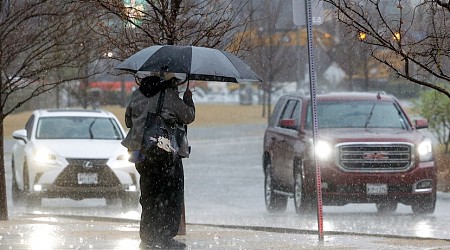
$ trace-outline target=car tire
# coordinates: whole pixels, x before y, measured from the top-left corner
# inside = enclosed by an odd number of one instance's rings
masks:
[[[25,201],[25,196],[24,191],[19,188],[17,183],[17,179],[15,171],[14,158],[13,158],[11,163],[12,173],[12,180],[11,189],[12,201],[15,206],[20,205],[24,205]]]
[[[436,193],[431,194],[433,195],[429,195],[429,197],[419,199],[415,201],[414,202],[411,207],[414,214],[430,214],[434,213],[435,209],[436,199]]]
[[[264,180],[265,203],[267,211],[271,213],[276,212],[282,212],[286,210],[287,205],[288,197],[283,195],[277,194],[274,192],[276,185],[275,181],[273,180],[272,171],[272,166],[270,162],[271,161],[267,161],[265,168],[265,182]]]
[[[376,207],[378,212],[384,214],[393,213],[397,210],[398,204],[397,202],[389,201],[383,201],[385,202],[380,202],[376,203]]]
[[[294,163],[294,166],[296,166],[294,173],[294,204],[296,213],[299,214],[309,213],[313,211],[314,207],[312,198],[310,194],[308,195],[305,191],[305,187],[303,165],[302,163],[298,164]]]
[[[23,179],[24,185],[23,194],[25,198],[26,196],[25,202],[26,200],[26,206],[29,207],[37,207],[41,206],[42,198],[41,196],[31,194],[30,190],[30,186],[28,169],[28,165],[26,160],[24,161],[23,172]]]

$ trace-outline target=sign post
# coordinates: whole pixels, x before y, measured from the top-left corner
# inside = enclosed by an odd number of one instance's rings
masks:
[[[308,21],[308,17],[306,11],[306,5],[305,0],[294,0],[292,1],[293,11],[293,20],[295,25],[299,26],[303,26],[307,25]],[[312,25],[319,25],[323,23],[323,4],[322,0],[309,0],[311,11],[311,19]]]
[[[323,242],[324,238],[323,233],[323,218],[322,195],[321,172],[320,165],[315,153],[315,146],[317,142],[318,127],[316,99],[316,78],[314,60],[314,51],[312,43],[313,38],[312,27],[315,19],[317,24],[322,24],[322,2],[319,0],[293,0],[294,22],[297,25],[306,25],[307,31],[309,66],[310,89],[313,129],[313,158],[315,163],[316,177],[317,205],[318,235],[320,242]],[[302,18],[294,18],[299,16],[304,13],[306,13],[304,21],[303,23],[300,19]],[[305,7],[299,11],[294,7],[301,7],[303,1]]]

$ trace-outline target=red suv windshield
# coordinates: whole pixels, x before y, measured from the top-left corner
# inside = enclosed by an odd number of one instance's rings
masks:
[[[394,103],[386,102],[362,101],[325,101],[317,103],[317,116],[319,128],[388,128],[409,129],[408,123],[406,117],[401,110]],[[311,129],[312,123],[311,109],[309,105],[308,110],[306,124],[306,129]]]

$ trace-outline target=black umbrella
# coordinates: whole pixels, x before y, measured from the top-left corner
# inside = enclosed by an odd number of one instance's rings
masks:
[[[144,72],[162,72],[182,73],[187,74],[187,79],[192,80],[216,81],[229,82],[248,82],[261,81],[259,77],[254,73],[248,65],[236,56],[228,52],[216,49],[192,46],[156,45],[144,49],[136,53],[115,67],[116,69],[128,71],[133,73]]]

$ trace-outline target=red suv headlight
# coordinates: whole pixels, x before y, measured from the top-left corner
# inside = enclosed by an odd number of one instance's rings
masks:
[[[433,159],[432,148],[432,144],[430,139],[424,139],[417,147],[417,152],[419,156],[419,160],[422,162],[428,161],[432,161]]]
[[[315,152],[316,156],[318,159],[323,161],[328,160],[331,158],[333,151],[333,149],[329,142],[318,140],[315,145]]]

